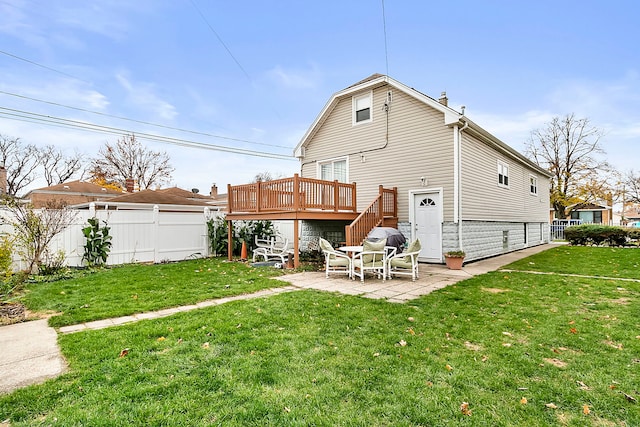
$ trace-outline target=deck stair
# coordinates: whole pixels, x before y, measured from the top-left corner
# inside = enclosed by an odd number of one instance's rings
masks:
[[[365,210],[361,212],[353,222],[345,227],[346,245],[360,245],[372,229],[379,226],[397,227],[397,188],[390,189],[386,189],[379,185],[379,194]]]

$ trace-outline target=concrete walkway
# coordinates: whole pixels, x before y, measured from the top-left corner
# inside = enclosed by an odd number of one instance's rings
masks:
[[[396,278],[384,281],[374,278],[367,278],[364,283],[333,275],[326,279],[324,272],[307,272],[284,275],[278,278],[284,282],[282,287],[260,291],[252,294],[229,297],[201,302],[193,305],[180,307],[69,326],[60,328],[60,333],[72,333],[84,330],[100,329],[132,322],[169,316],[178,313],[222,304],[232,301],[266,297],[280,293],[306,289],[315,289],[386,300],[395,303],[403,303],[473,276],[496,270],[512,262],[555,246],[551,244],[529,248],[465,265],[460,271],[449,270],[443,265],[420,264],[419,279],[414,282],[408,277]],[[66,364],[57,345],[57,335],[55,330],[47,326],[47,320],[40,320],[0,327],[0,393],[6,393],[27,385],[41,383],[64,372]]]

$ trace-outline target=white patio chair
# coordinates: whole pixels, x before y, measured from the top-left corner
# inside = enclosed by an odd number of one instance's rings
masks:
[[[319,238],[319,245],[325,257],[325,269],[326,277],[328,278],[330,273],[337,273],[346,274],[351,278],[352,272],[352,259],[346,254],[333,248],[331,244],[326,240],[322,238]]]
[[[406,275],[411,276],[414,282],[418,277],[418,257],[421,249],[421,245],[418,238],[409,244],[407,251],[393,256],[389,257],[387,261],[387,269],[388,277],[391,279],[393,275]]]
[[[270,239],[260,239],[256,238],[255,242],[258,247],[253,250],[253,262],[256,262],[257,258],[262,257],[267,262],[271,260],[280,260],[283,265],[286,264],[288,256],[292,251],[289,247],[289,240],[279,235],[277,235]]]
[[[360,277],[361,282],[364,282],[364,277],[367,272],[373,273],[385,280],[386,276],[386,264],[387,250],[385,249],[386,239],[382,239],[376,242],[372,242],[365,240],[363,243],[363,251],[357,254],[353,257],[352,276],[354,280],[356,276]]]

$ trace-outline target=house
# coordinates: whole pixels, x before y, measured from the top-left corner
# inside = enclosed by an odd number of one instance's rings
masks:
[[[64,183],[32,190],[25,195],[22,199],[27,202],[31,203],[35,208],[40,208],[50,206],[60,206],[73,205],[118,197],[124,193],[120,190],[116,190],[98,185],[85,181],[76,180]]]
[[[478,259],[549,242],[549,173],[475,123],[463,113],[450,108],[445,93],[437,100],[385,75],[375,74],[334,94],[329,100],[301,139],[294,152],[301,164],[300,180],[319,180],[323,182],[352,183],[356,216],[362,216],[376,203],[381,203],[378,209],[394,213],[386,219],[395,224],[408,240],[420,238],[422,245],[419,261],[441,263],[445,251],[461,249],[467,253],[467,260]],[[302,248],[321,237],[341,232],[348,244],[354,220],[347,218],[309,218],[305,219],[300,239]],[[237,211],[236,188],[229,186],[229,212]],[[388,191],[395,206],[389,209],[379,196]],[[299,203],[296,196],[308,192],[294,188],[294,204]],[[384,223],[385,217],[379,217],[378,222]]]
[[[613,207],[604,204],[588,203],[579,203],[572,206],[569,216],[565,219],[570,219],[579,220],[583,223],[588,224],[613,224]],[[551,220],[553,220],[554,211],[551,211]]]
[[[122,193],[117,197],[86,203],[74,205],[73,207],[79,209],[88,209],[92,204],[96,209],[117,210],[152,210],[157,208],[159,211],[174,212],[204,212],[205,208],[211,211],[218,211],[219,208],[210,197],[195,193],[175,187],[170,188],[154,190],[149,189],[127,193]]]

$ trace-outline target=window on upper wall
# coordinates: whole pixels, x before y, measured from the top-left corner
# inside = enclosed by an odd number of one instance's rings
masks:
[[[509,166],[506,164],[502,162],[498,162],[498,185],[504,187],[509,187]]]
[[[537,184],[537,178],[534,176],[530,176],[529,178],[530,194],[535,195],[539,194],[538,193]]]
[[[372,112],[371,108],[372,104],[372,92],[366,93],[368,94],[353,97],[353,125],[358,124],[370,122],[372,119]]]
[[[334,159],[319,163],[319,171],[320,179],[325,180],[332,181],[336,180],[340,182],[347,182],[347,162],[346,158],[342,158],[338,159]]]

